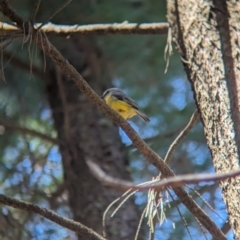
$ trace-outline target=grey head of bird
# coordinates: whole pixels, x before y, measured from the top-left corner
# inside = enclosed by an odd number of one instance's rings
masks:
[[[105,90],[101,97],[103,100],[109,93],[114,92],[122,93],[122,91],[120,89],[116,88],[110,88],[106,90]]]

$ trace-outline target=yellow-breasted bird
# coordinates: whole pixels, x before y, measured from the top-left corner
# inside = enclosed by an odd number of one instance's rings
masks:
[[[146,122],[148,122],[150,121],[148,117],[142,112],[140,111],[138,106],[136,102],[125,94],[123,91],[117,88],[111,88],[109,89],[108,89],[103,93],[102,98],[111,108],[119,113],[124,119],[128,119],[133,117],[136,115],[137,115],[143,120]]]

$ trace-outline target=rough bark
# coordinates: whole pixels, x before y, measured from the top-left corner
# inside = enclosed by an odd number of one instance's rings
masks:
[[[239,169],[239,135],[240,137],[239,104],[240,95],[239,86],[239,27],[239,4],[235,1],[228,1],[228,10],[225,1],[216,0],[210,1],[168,0],[168,19],[172,29],[174,40],[181,55],[188,78],[192,86],[197,106],[198,106],[207,142],[211,152],[214,166],[217,172],[227,172],[233,169]],[[227,206],[230,224],[234,231],[236,238],[240,240],[240,206],[239,202],[240,184],[240,177],[220,182],[224,201]]]
[[[122,194],[112,189],[102,186],[91,174],[85,162],[87,158],[95,161],[107,172],[113,176],[126,179],[130,179],[127,169],[128,166],[126,152],[119,136],[118,129],[112,122],[105,117],[91,104],[86,99],[79,91],[73,82],[57,73],[54,65],[48,63],[48,70],[51,81],[46,82],[46,92],[53,115],[54,123],[60,139],[67,143],[60,146],[64,171],[64,177],[67,184],[67,188],[69,195],[69,202],[75,220],[76,220],[102,234],[102,222],[103,212],[110,203]],[[110,85],[109,78],[104,76],[102,69],[104,69],[101,53],[94,43],[94,42],[82,37],[73,37],[67,43],[56,41],[55,45],[85,78],[95,91],[100,94]],[[133,239],[138,224],[139,214],[133,200],[130,200],[121,208],[119,212],[114,218],[108,219],[107,230],[107,235],[109,239]],[[64,101],[67,106],[64,111]],[[63,84],[59,84],[59,77]]]

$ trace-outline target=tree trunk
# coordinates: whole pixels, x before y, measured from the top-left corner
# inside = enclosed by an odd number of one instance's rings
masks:
[[[213,163],[217,172],[226,172],[239,168],[240,125],[239,108],[240,91],[239,72],[239,47],[240,43],[239,32],[240,24],[239,5],[234,1],[228,1],[228,9],[225,1],[215,0],[212,2],[207,1],[181,0],[168,0],[168,19],[172,28],[173,37],[182,56],[183,63],[189,80],[191,84],[204,127],[205,136],[212,155]],[[229,216],[230,224],[234,231],[236,239],[240,239],[240,206],[239,202],[240,186],[240,177],[220,182],[220,185],[225,203],[226,203]]]
[[[122,193],[110,188],[104,187],[91,174],[86,164],[86,160],[90,159],[97,162],[107,173],[115,177],[129,180],[130,176],[127,170],[128,164],[126,152],[119,136],[118,127],[105,117],[90,103],[86,99],[80,92],[72,81],[61,75],[59,70],[56,70],[52,63],[47,63],[47,70],[51,79],[46,82],[46,92],[53,115],[55,126],[58,133],[58,137],[65,143],[60,146],[60,150],[64,172],[64,176],[69,196],[69,203],[75,220],[80,222],[102,234],[102,224],[103,212],[112,201],[119,197]],[[104,65],[101,53],[92,40],[81,37],[76,37],[63,41],[55,41],[54,44],[66,58],[83,76],[97,93],[101,94],[105,89],[111,85],[109,77],[104,76],[103,71]],[[110,239],[132,239],[136,231],[140,216],[133,200],[126,202],[116,215],[112,218],[107,220],[107,237]]]

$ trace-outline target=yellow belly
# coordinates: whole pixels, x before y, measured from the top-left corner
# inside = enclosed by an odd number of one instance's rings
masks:
[[[106,103],[114,110],[118,112],[124,119],[132,118],[133,116],[137,115],[136,111],[135,110],[132,106],[127,103],[123,101],[118,100],[115,98],[111,96],[107,96],[105,99]]]

